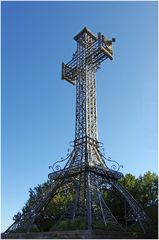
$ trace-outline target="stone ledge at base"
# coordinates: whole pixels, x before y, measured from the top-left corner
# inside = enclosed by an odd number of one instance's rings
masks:
[[[157,239],[157,236],[143,234],[141,233],[133,233],[113,231],[95,230],[72,230],[70,231],[62,231],[42,232],[22,233],[15,233],[9,234],[6,236],[3,235],[5,234],[1,234],[1,238],[4,239]]]

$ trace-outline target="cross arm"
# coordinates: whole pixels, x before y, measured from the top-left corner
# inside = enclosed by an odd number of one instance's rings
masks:
[[[74,85],[75,85],[78,73],[77,68],[77,55],[76,51],[73,55],[72,59],[66,64],[62,63],[62,80],[65,80]]]

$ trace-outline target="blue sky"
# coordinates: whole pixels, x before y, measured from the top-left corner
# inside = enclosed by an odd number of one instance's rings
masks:
[[[97,73],[97,95],[98,111],[99,141],[103,142],[106,155],[124,165],[123,172],[125,174],[130,172],[138,177],[148,171],[157,172],[157,2],[2,2],[2,232],[12,223],[12,216],[21,210],[28,197],[28,190],[45,181],[49,172],[48,166],[66,155],[70,140],[74,140],[75,118],[75,87],[61,80],[61,61],[68,62],[76,48],[76,43],[73,38],[85,25],[96,35],[99,31],[109,38],[116,37],[116,42],[114,46],[114,61],[104,61],[101,68]]]

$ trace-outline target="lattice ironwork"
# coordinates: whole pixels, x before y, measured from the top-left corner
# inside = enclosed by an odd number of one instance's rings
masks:
[[[5,233],[16,230],[23,228],[27,231],[32,231],[33,225],[37,224],[37,219],[42,216],[49,203],[57,193],[71,191],[72,196],[72,200],[60,219],[70,219],[83,218],[88,229],[95,227],[99,223],[106,225],[113,225],[118,226],[121,230],[121,225],[113,214],[108,206],[103,194],[108,191],[112,193],[117,193],[127,206],[127,219],[131,217],[131,221],[139,224],[144,232],[144,226],[149,220],[142,208],[125,188],[117,181],[124,176],[119,170],[121,166],[115,161],[105,157],[102,151],[102,145],[98,140],[97,117],[96,92],[96,71],[99,69],[102,62],[107,59],[113,60],[112,44],[116,39],[109,40],[100,33],[96,36],[90,32],[86,27],[73,38],[77,43],[77,48],[71,60],[66,64],[62,63],[62,79],[63,79],[76,86],[76,114],[75,137],[73,144],[73,150],[69,152],[67,157],[58,161],[51,166],[52,171],[48,176],[52,183],[51,188],[44,194],[43,198],[39,199],[34,206],[31,207],[29,211],[20,216],[18,220],[9,227]],[[65,166],[61,169],[60,164],[66,162]],[[108,165],[112,162],[112,166]]]

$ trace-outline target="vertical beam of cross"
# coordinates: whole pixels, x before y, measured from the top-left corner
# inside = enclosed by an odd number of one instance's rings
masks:
[[[97,70],[100,66],[101,62],[108,58],[112,60],[113,58],[112,47],[112,43],[116,39],[108,40],[99,32],[98,37],[93,34],[86,28],[85,28],[73,38],[77,41],[77,49],[72,58],[71,61],[66,64],[62,63],[62,78],[73,84],[76,84],[76,120],[75,139],[76,145],[84,141],[98,141],[97,120],[96,93],[96,77],[95,75]]]

